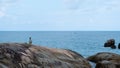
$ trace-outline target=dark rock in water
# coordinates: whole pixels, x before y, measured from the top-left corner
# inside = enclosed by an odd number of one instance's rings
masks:
[[[115,40],[114,39],[110,39],[108,40],[104,43],[104,47],[111,47],[112,49],[116,49],[115,42]]]
[[[115,45],[115,40],[114,39],[110,39],[106,41],[104,45],[104,47],[112,47],[110,46]]]
[[[104,47],[110,47],[111,45],[106,42],[104,43]]]
[[[100,52],[102,53],[98,53],[94,55],[87,58],[89,61],[96,63],[96,68],[120,68],[120,55],[114,53],[104,52]]]
[[[112,49],[116,49],[116,46],[114,45],[111,46]]]
[[[58,49],[50,48],[39,46],[32,45],[20,43],[1,43],[0,46],[0,68],[91,68],[91,66],[88,61],[79,54],[78,53],[71,50],[62,49]]]
[[[120,49],[120,42],[118,45],[118,49]]]

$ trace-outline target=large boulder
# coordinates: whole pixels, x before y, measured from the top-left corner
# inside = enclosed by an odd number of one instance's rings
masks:
[[[104,47],[111,47],[112,49],[116,49],[115,42],[115,40],[114,39],[110,39],[108,40],[104,43]]]
[[[108,61],[107,60],[103,60],[103,61],[96,63],[96,64],[95,68],[120,68],[120,63],[118,61],[120,60],[116,61],[112,60]]]
[[[107,61],[114,60],[120,60],[120,55],[118,54],[107,52],[102,52],[98,53],[94,55],[87,58],[89,61],[96,63],[104,60],[109,60]]]
[[[58,49],[50,48],[39,46],[32,45],[28,44],[20,43],[1,43],[0,46],[0,68],[91,68],[91,65],[89,63],[84,57],[77,53],[71,50],[63,49]]]
[[[96,63],[96,68],[120,68],[120,55],[118,54],[106,52],[100,52],[102,53],[98,53],[94,55],[87,58],[89,61]]]
[[[104,61],[99,62],[97,63],[95,68],[116,68],[116,65],[113,63],[109,61],[104,60]]]

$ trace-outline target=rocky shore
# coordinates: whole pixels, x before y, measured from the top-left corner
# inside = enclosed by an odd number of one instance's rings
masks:
[[[0,68],[91,68],[91,66],[89,62],[90,61],[87,61],[84,57],[77,53],[71,50],[63,49],[57,49],[44,47],[36,45],[24,43],[0,43]]]
[[[30,44],[24,43],[0,43],[0,68],[93,68],[90,64],[90,62],[92,62],[96,64],[95,68],[120,68],[120,55],[118,54],[106,52],[101,52],[94,55],[87,57],[89,58],[84,58],[83,56],[76,52],[71,50],[66,49],[62,49],[50,48],[37,45]]]

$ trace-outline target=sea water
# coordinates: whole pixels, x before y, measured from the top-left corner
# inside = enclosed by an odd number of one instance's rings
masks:
[[[44,46],[53,48],[57,48],[70,49],[77,52],[86,58],[99,52],[110,52],[120,54],[120,49],[116,49],[106,48],[104,47],[104,43],[109,39],[115,39],[116,43],[115,45],[116,45],[117,47],[120,42],[120,32],[118,31],[0,31],[0,43],[13,42],[28,43],[29,37],[32,37],[33,44],[35,44],[39,46]],[[91,63],[93,67],[94,68],[95,66],[95,64]]]
[[[32,37],[33,44],[39,45],[41,46],[45,46],[53,48],[59,48],[70,49],[77,52],[85,57],[86,57],[90,56],[99,52],[110,52],[120,54],[120,50],[118,49],[105,48],[103,47],[105,42],[109,39],[115,39],[116,43],[116,45],[117,47],[119,42],[120,44],[120,32],[118,31],[0,31],[0,41],[1,43],[8,42],[18,42],[23,43],[28,42],[30,36],[31,37]]]

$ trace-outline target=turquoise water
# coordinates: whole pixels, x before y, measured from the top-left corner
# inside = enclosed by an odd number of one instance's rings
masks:
[[[111,32],[105,31],[99,31],[101,32],[93,31],[0,31],[0,41],[1,43],[6,42],[28,42],[28,38],[32,36],[33,44],[44,46],[55,48],[59,48],[70,49],[76,51],[85,57],[87,57],[99,52],[111,52],[120,54],[120,50],[118,49],[104,48],[103,46],[105,41],[109,39],[114,38],[116,41],[116,46],[117,46],[119,42],[120,44],[120,32],[118,31],[109,31]]]

